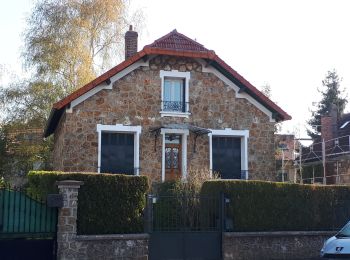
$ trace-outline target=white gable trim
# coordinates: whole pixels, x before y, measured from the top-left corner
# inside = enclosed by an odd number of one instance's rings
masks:
[[[240,88],[216,69],[209,65],[209,66],[206,65],[203,60],[199,59],[196,60],[202,65],[202,71],[208,73],[212,73],[224,82],[235,91],[236,95],[236,98],[243,98],[247,100],[256,107],[269,117],[270,122],[276,122],[276,121],[272,116],[272,112],[255,99],[253,97],[246,93],[239,93]]]
[[[98,140],[98,173],[100,173],[101,163],[101,148],[102,144],[101,142],[102,132],[109,132],[130,133],[134,133],[134,167],[136,170],[135,175],[139,176],[140,172],[139,173],[140,165],[139,161],[140,145],[140,137],[142,129],[141,125],[137,126],[125,126],[121,124],[111,125],[107,125],[97,124]]]
[[[149,66],[149,62],[144,62],[141,60],[134,63],[128,67],[116,74],[110,78],[111,83],[107,85],[105,81],[84,94],[74,100],[70,103],[70,108],[66,109],[67,114],[68,113],[72,113],[74,107],[78,105],[87,99],[94,95],[100,91],[105,89],[108,90],[112,90],[113,86],[114,83],[134,70],[142,66],[146,66],[147,67]]]
[[[242,171],[246,171],[246,179],[248,179],[248,146],[249,130],[233,130],[230,128],[226,128],[223,130],[210,129],[211,133],[208,134],[209,140],[209,152],[210,172],[212,172],[213,163],[212,152],[212,136],[225,136],[240,137],[241,139],[241,169]]]

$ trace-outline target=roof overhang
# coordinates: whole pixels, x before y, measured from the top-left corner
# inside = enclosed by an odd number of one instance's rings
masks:
[[[216,55],[214,51],[190,51],[167,49],[157,48],[146,46],[142,50],[92,81],[53,105],[53,108],[45,130],[44,137],[47,137],[54,132],[65,109],[71,102],[94,88],[110,79],[111,77],[120,72],[139,60],[151,55],[164,55],[203,59],[210,62],[212,66],[229,79],[243,91],[247,93],[272,112],[273,117],[277,122],[281,121],[290,120],[291,116],[284,111],[276,104],[263,94]]]

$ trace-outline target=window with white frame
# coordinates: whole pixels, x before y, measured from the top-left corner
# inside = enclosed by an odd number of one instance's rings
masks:
[[[248,179],[248,146],[249,130],[233,130],[229,128],[225,128],[224,130],[211,129],[211,133],[208,134],[209,138],[209,145],[210,167],[211,171],[218,173],[222,179]]]
[[[139,140],[141,132],[141,126],[125,126],[120,124],[114,125],[105,125],[97,124],[98,140],[98,173],[117,173],[135,175],[139,175]]]
[[[170,71],[160,71],[160,76],[162,80],[161,92],[162,94],[161,112],[162,116],[189,116],[189,86],[190,72],[180,72],[176,70]]]

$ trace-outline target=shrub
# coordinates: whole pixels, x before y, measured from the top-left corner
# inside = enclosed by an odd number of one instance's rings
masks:
[[[218,181],[209,181],[204,183],[201,191],[202,195],[217,196],[222,192],[231,200],[226,206],[226,216],[233,219],[233,227],[234,231],[284,231],[291,230],[295,231],[300,230],[328,230],[341,227],[349,218],[349,213],[350,187],[340,186],[323,186],[276,183],[260,181],[250,181],[220,180]]]
[[[83,181],[84,185],[80,187],[78,198],[78,213],[77,228],[78,234],[100,234],[123,233],[134,233],[143,232],[143,218],[142,213],[145,206],[145,198],[148,187],[148,182],[146,177],[142,176],[132,176],[113,174],[81,173],[50,172],[40,171],[31,171],[28,175],[28,191],[33,194],[45,198],[47,194],[59,192],[54,182],[62,180],[74,180]]]
[[[185,229],[193,230],[208,229],[210,224],[209,217],[210,213],[217,210],[214,206],[216,201],[209,198],[200,198],[200,191],[203,183],[207,180],[217,178],[216,174],[212,175],[208,169],[195,169],[191,168],[188,172],[186,180],[176,180],[168,181],[154,185],[154,192],[157,197],[156,203],[153,204],[153,213],[156,220],[153,224],[153,227],[157,230],[166,230],[177,231]]]

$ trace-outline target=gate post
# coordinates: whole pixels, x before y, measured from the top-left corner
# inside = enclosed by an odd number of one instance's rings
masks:
[[[146,233],[151,233],[152,231],[152,226],[153,220],[152,215],[153,199],[152,195],[148,194],[146,197],[146,204],[144,220],[145,220],[145,224],[144,229]]]
[[[70,244],[76,236],[77,232],[77,217],[78,195],[78,191],[80,186],[84,184],[82,181],[64,180],[66,181],[57,181],[56,184],[59,190],[59,194],[61,194],[63,198],[63,207],[58,210],[57,238],[57,259],[64,259],[69,258],[70,250]]]

